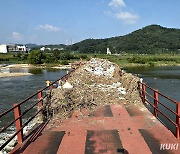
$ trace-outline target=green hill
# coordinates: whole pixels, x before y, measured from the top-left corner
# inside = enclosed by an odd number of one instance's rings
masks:
[[[109,47],[112,53],[152,53],[150,54],[159,53],[180,53],[180,29],[168,28],[163,27],[158,25],[151,25],[135,31],[129,34],[122,36],[110,38],[102,39],[89,39],[76,43],[71,46],[70,46],[66,48],[72,51],[77,51],[83,53],[106,53],[106,48]]]

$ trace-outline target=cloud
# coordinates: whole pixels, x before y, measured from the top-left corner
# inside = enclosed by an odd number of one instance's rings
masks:
[[[40,25],[36,28],[40,30],[52,31],[57,32],[55,31],[60,31],[60,28],[47,24],[43,24],[45,25]]]
[[[120,7],[125,7],[126,5],[123,0],[112,0],[109,2],[109,6],[113,7],[117,7],[115,8]]]
[[[23,38],[23,37],[20,33],[16,32],[13,32],[12,34],[12,38],[18,40],[22,40]]]
[[[139,18],[139,16],[135,14],[133,14],[129,12],[119,12],[115,14],[115,15],[117,19],[122,21],[128,24],[135,24]]]
[[[133,24],[137,23],[138,19],[139,19],[139,15],[135,14],[136,13],[131,13],[131,11],[129,11],[129,9],[127,5],[125,4],[124,0],[110,0],[109,5],[108,3],[109,9],[108,11],[104,11],[104,14],[107,16],[115,17],[117,20],[121,21],[126,24]]]

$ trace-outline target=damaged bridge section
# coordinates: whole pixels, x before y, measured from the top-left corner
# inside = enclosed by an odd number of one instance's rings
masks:
[[[139,96],[139,93],[137,89],[137,83],[139,80],[139,78],[134,76],[130,73],[126,73],[117,65],[107,60],[101,59],[93,58],[85,64],[71,74],[67,80],[61,81],[59,83],[58,88],[52,90],[51,95],[51,99],[45,102],[47,102],[44,108],[45,109],[45,113],[49,115],[53,115],[55,117],[52,119],[58,119],[66,118],[72,115],[73,111],[78,109],[79,110],[86,109],[92,111],[100,106],[111,104],[131,104],[129,103],[141,104],[141,100]]]
[[[174,135],[148,111],[143,104],[139,94],[138,87],[139,78],[129,73],[125,73],[119,66],[107,60],[95,58],[92,58],[91,60],[82,65],[66,78],[60,80],[56,89],[52,89],[46,93],[48,93],[48,97],[43,102],[43,111],[39,119],[46,119],[50,120],[43,130],[36,133],[32,140],[33,135],[22,144],[18,144],[10,153],[22,153],[27,154],[31,153],[68,154],[94,154],[109,153],[114,154],[118,153],[131,154],[170,153],[180,153],[180,149],[177,148],[169,150],[162,145],[167,144],[179,145],[180,141],[173,136]]]

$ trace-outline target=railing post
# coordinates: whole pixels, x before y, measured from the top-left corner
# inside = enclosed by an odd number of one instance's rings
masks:
[[[177,112],[176,119],[176,125],[177,123],[176,132],[176,136],[179,140],[180,134],[180,102],[178,102],[176,106],[176,114]]]
[[[15,119],[17,119],[19,120],[16,120],[15,124],[16,126],[16,131],[19,131],[22,127],[22,120],[23,119],[19,118],[21,114],[20,106],[17,104],[12,105],[15,107],[14,110],[14,115]],[[18,143],[22,143],[23,141],[23,130],[21,130],[17,135],[17,137]]]
[[[38,105],[39,109],[41,109],[43,105],[42,95],[42,91],[40,90],[38,90],[38,100],[40,101]]]
[[[154,107],[155,105],[154,112],[154,116],[157,117],[158,117],[158,110],[157,112],[158,106],[158,90],[154,90]]]
[[[145,94],[146,88],[145,83],[142,83],[142,99],[144,105],[145,103]]]

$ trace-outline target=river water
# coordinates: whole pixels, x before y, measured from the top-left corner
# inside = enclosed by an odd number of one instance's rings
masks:
[[[22,68],[18,69],[8,68],[7,70],[3,70],[3,71],[8,72],[19,72],[32,73],[32,75],[17,77],[10,77],[0,78],[0,113],[1,113],[6,110],[13,106],[13,104],[21,102],[21,101],[30,96],[39,90],[45,87],[46,87],[46,80],[53,81],[54,81],[62,76],[66,74],[66,70],[51,69],[47,69],[37,68],[36,69]],[[14,119],[13,116],[13,112],[11,112],[7,115],[0,119],[0,128],[3,126],[7,125],[8,121],[12,121]],[[32,104],[32,102],[28,102],[22,106],[23,108],[22,112]],[[28,116],[33,114],[33,112],[32,111],[27,114],[28,115],[23,116],[24,120],[28,118]],[[30,100],[38,101],[37,100],[37,96]],[[10,126],[10,130],[15,128],[13,124],[11,128]]]
[[[17,77],[10,77],[0,78],[0,113],[6,109],[11,107],[14,103],[17,103],[23,100],[27,97],[33,94],[37,91],[45,87],[46,85],[46,80],[54,81],[64,75],[65,75],[66,71],[67,70],[49,69],[33,69],[24,68],[20,69],[10,69],[9,72],[26,72],[34,74],[32,75]]]
[[[180,66],[165,66],[161,67],[142,67],[126,68],[127,71],[132,73],[142,78],[145,83],[151,87],[159,90],[159,92],[169,97],[178,102],[180,102]],[[158,118],[173,132],[175,132],[175,126],[160,114],[158,114]],[[174,111],[176,111],[176,105],[173,103],[159,96],[159,101],[164,104],[170,108]],[[176,116],[169,111],[161,105],[159,103],[159,109],[169,117],[175,122],[176,122]],[[147,106],[152,113],[153,111],[153,110],[151,106]],[[147,99],[153,104],[153,100],[150,98]],[[152,94],[149,90],[148,92],[153,96],[153,92]]]
[[[12,77],[0,78],[0,113],[11,107],[14,103],[18,103],[38,90],[46,86],[46,85],[45,81],[48,80],[53,81],[59,78],[65,74],[67,70],[49,69],[34,69],[23,68],[19,69],[11,69],[7,71],[14,72],[28,72],[34,74],[29,76],[16,77]],[[157,89],[164,94],[180,102],[180,66],[172,66],[170,67],[142,67],[126,68],[126,71],[134,74],[144,79],[145,84],[146,83],[153,88]],[[173,132],[176,128],[172,126],[172,124],[160,115],[159,114],[159,118],[168,126],[169,130],[170,128]],[[161,107],[160,108],[165,112],[175,121],[175,116],[170,113]],[[175,106],[171,103],[171,105],[167,104],[170,108],[175,109]],[[149,107],[149,108],[152,112],[152,108]],[[0,120],[0,124],[1,126],[1,122]]]
[[[0,71],[4,72],[17,72],[32,73],[32,75],[17,77],[10,77],[0,78],[0,113],[1,113],[9,108],[13,106],[14,103],[18,103],[46,86],[46,80],[54,81],[62,76],[66,74],[66,70],[50,69],[30,69],[26,68],[16,69],[8,68]],[[6,141],[12,134],[14,134],[15,129],[15,125],[13,124],[12,126],[8,128],[5,132],[0,134],[0,145]],[[6,116],[2,117],[0,120],[0,130],[10,122],[14,119],[13,114],[13,112],[11,112]],[[34,114],[34,113],[36,109],[32,109],[30,113],[28,112],[26,116],[23,116],[23,121],[25,121],[29,118],[29,114]],[[32,120],[28,125],[23,131],[28,131],[35,124]],[[28,106],[32,102],[26,102],[27,106],[24,107],[24,108]],[[36,100],[37,102],[37,98],[33,98],[35,102]]]

